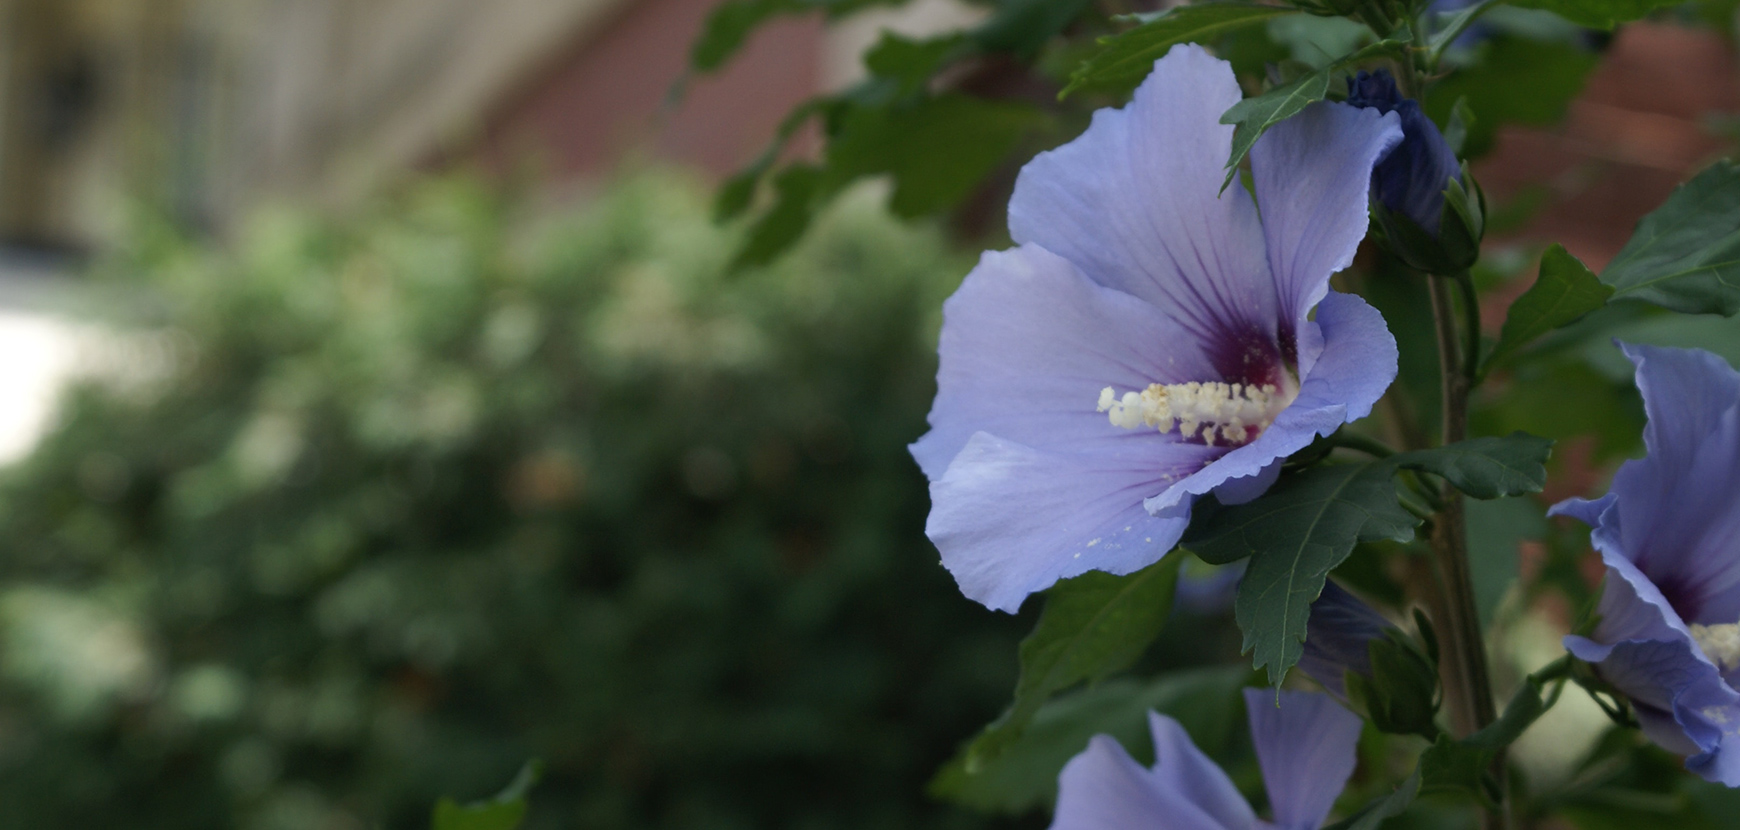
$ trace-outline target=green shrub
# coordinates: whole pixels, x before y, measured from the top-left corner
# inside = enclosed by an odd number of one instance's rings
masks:
[[[933,386],[935,310],[967,266],[939,238],[848,204],[776,269],[725,277],[735,235],[711,225],[693,187],[650,174],[617,185],[580,213],[532,221],[474,182],[437,180],[364,217],[263,216],[228,254],[148,234],[114,272],[136,291],[128,319],[144,325],[109,374],[69,394],[60,427],[0,485],[4,687],[0,687],[0,825],[11,827],[272,828],[425,827],[436,796],[485,797],[531,756],[549,764],[528,827],[892,828],[981,826],[921,795],[928,775],[1004,702],[1024,621],[987,613],[959,596],[922,535],[926,487],[902,445],[919,435]]]

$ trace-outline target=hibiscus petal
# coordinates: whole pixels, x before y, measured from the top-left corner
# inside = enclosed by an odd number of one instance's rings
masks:
[[[1187,804],[1212,820],[1213,826],[1227,829],[1251,827],[1255,820],[1254,812],[1225,773],[1196,746],[1178,721],[1150,711],[1149,719],[1156,760],[1153,772],[1163,791],[1170,793],[1169,804]],[[1179,810],[1176,815],[1186,815],[1189,811]],[[1164,813],[1161,817],[1170,818],[1174,813]],[[1151,827],[1160,822],[1151,822],[1144,827]]]
[[[1646,440],[1653,434],[1648,457],[1626,463],[1615,477],[1611,492],[1617,494],[1616,527],[1603,526],[1603,537],[1618,536],[1617,548],[1654,582],[1689,623],[1722,624],[1740,623],[1740,558],[1733,555],[1740,544],[1740,397],[1730,398],[1727,409],[1717,412],[1708,390],[1720,390],[1735,374],[1724,365],[1715,373],[1703,358],[1717,359],[1706,353],[1665,351],[1680,363],[1695,369],[1667,384],[1660,369],[1646,380],[1642,367],[1661,366],[1661,356],[1651,356],[1640,365],[1639,384],[1658,407],[1675,406],[1659,416],[1652,410]],[[1661,399],[1679,397],[1669,405]]]
[[[1714,667],[1699,658],[1695,647],[1689,641],[1627,640],[1609,644],[1602,644],[1577,635],[1568,635],[1564,641],[1568,651],[1578,658],[1597,665],[1601,678],[1627,695],[1635,704],[1661,712],[1671,712],[1681,691],[1704,676],[1715,677]]]
[[[1695,723],[1697,731],[1689,735],[1680,722],[1678,701],[1685,689],[1712,681],[1720,684],[1715,668],[1703,660],[1689,641],[1634,640],[1605,645],[1575,635],[1565,638],[1566,648],[1579,659],[1595,664],[1600,677],[1630,698],[1647,736],[1664,748],[1684,755],[1712,748],[1717,735]]]
[[[1686,769],[1709,781],[1731,787],[1740,787],[1740,733],[1724,732],[1715,748],[1705,753],[1701,753],[1686,760]]]
[[[1684,585],[1684,598],[1677,608],[1688,621],[1707,625],[1740,623],[1740,533],[1740,407],[1730,408],[1714,431],[1707,438],[1694,464],[1685,472],[1678,486],[1684,497],[1678,508],[1701,520],[1681,522],[1675,528],[1683,546],[1678,553],[1682,564],[1676,569]],[[1664,533],[1650,540],[1659,548],[1673,541]]]
[[[1372,169],[1380,158],[1403,137],[1398,115],[1321,101],[1269,129],[1251,150],[1253,182],[1260,210],[1269,266],[1279,293],[1279,306],[1287,324],[1297,326],[1325,295],[1331,274],[1349,266],[1369,224],[1367,205]]]
[[[1397,375],[1397,346],[1380,313],[1354,295],[1330,292],[1318,306],[1316,321],[1305,323],[1322,331],[1322,353],[1301,384],[1297,397],[1256,440],[1231,452],[1145,502],[1151,513],[1171,510],[1235,480],[1259,475],[1277,459],[1283,459],[1309,445],[1317,436],[1330,434],[1343,424],[1366,416]]]
[[[1167,805],[1155,786],[1150,772],[1135,761],[1114,738],[1097,734],[1090,741],[1086,750],[1071,759],[1059,774],[1058,798],[1051,830],[1131,830],[1154,826],[1156,816],[1164,815]],[[1190,830],[1213,830],[1214,825],[1199,816],[1196,824],[1180,824]]]
[[[1159,61],[1126,108],[1099,110],[1082,136],[1027,163],[1019,177],[1008,207],[1010,233],[1017,242],[1039,244],[1073,262],[1095,282],[1141,297],[1174,316],[1201,340],[1214,344],[1218,374],[1192,379],[1267,382],[1275,357],[1277,309],[1257,211],[1248,193],[1237,185],[1220,190],[1234,127],[1218,123],[1221,115],[1242,98],[1231,67],[1195,45],[1178,45]]]
[[[1157,715],[1151,715],[1159,761],[1153,771],[1142,767],[1113,739],[1102,734],[1091,739],[1087,748],[1068,762],[1059,776],[1059,794],[1051,830],[1146,830],[1157,826],[1185,830],[1243,830],[1252,826],[1256,818],[1223,773],[1197,751],[1176,723]],[[1203,790],[1179,788],[1180,777],[1207,784]],[[1198,803],[1206,795],[1213,812]],[[1231,822],[1221,817],[1230,813]]]
[[[1299,394],[1288,410],[1341,410],[1345,423],[1366,417],[1396,378],[1398,367],[1397,345],[1381,314],[1356,295],[1331,292],[1318,304],[1315,323],[1321,331],[1324,345],[1320,357],[1304,375]],[[1265,435],[1284,425],[1285,410]]]
[[[1364,721],[1322,693],[1279,691],[1279,706],[1272,690],[1247,688],[1245,694],[1253,741],[1277,826],[1291,830],[1316,830],[1327,816],[1353,770],[1357,760],[1355,748]]]
[[[1702,350],[1669,348],[1618,342],[1619,347],[1636,366],[1636,383],[1643,398],[1648,419],[1644,436],[1649,458],[1657,460],[1669,469],[1681,470],[1689,468],[1701,451],[1702,442],[1714,430],[1724,414],[1740,400],[1740,375],[1718,356]]]
[[[1231,479],[1221,485],[1214,491],[1218,500],[1224,505],[1235,505],[1247,503],[1263,495],[1278,479],[1284,460],[1278,457],[1257,473],[1249,477]]]
[[[1578,498],[1570,498],[1553,505],[1547,513],[1551,517],[1564,515],[1574,518],[1592,527],[1601,526],[1603,513],[1618,499],[1615,494],[1610,493],[1600,498],[1593,500]]]
[[[1732,787],[1740,785],[1740,694],[1719,678],[1703,672],[1679,693],[1675,700],[1674,715],[1685,733],[1706,751],[1686,759],[1687,768],[1705,779]]]
[[[1606,583],[1597,609],[1602,618],[1596,630],[1596,637],[1602,642],[1613,643],[1628,640],[1654,640],[1693,643],[1689,628],[1674,607],[1650,578],[1624,557],[1602,551],[1603,562],[1608,566]]]
[[[1204,446],[1153,441],[1129,443],[1130,452],[1119,455],[1043,451],[982,432],[976,433],[930,489],[933,505],[925,530],[965,595],[993,609],[1014,612],[1025,597],[1060,580],[1094,569],[1124,575],[1156,562],[1172,548],[1188,523],[1188,515],[1151,516],[1142,506],[1144,495],[1161,488],[1168,477],[1183,477],[1201,466]]]
[[[1150,383],[1178,383],[1210,377],[1211,369],[1195,340],[1146,302],[1092,282],[1067,261],[1034,244],[1008,251],[987,253],[944,306],[944,323],[939,345],[938,393],[928,419],[933,429],[910,448],[929,479],[937,480],[974,432],[985,431],[1037,449],[1122,453],[1129,444],[1178,442],[1179,435],[1117,428],[1096,408],[1100,390],[1111,385],[1120,392],[1144,390]]]

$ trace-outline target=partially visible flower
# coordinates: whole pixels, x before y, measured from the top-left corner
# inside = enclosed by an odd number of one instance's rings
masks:
[[[1376,166],[1372,175],[1372,196],[1388,210],[1401,213],[1433,237],[1438,237],[1444,205],[1443,192],[1451,181],[1461,182],[1459,162],[1441,131],[1425,114],[1417,101],[1402,96],[1389,70],[1380,69],[1374,72],[1362,71],[1350,79],[1347,102],[1350,106],[1374,108],[1383,113],[1396,112],[1399,116],[1404,138]]]
[[[1399,629],[1364,602],[1330,580],[1312,605],[1299,668],[1343,703],[1365,712],[1379,730],[1395,734],[1420,734],[1432,739],[1437,733],[1437,669],[1434,659]]]
[[[1241,96],[1232,68],[1195,45],[1180,45],[1160,60],[1126,109],[1099,111],[1082,137],[1033,159],[1022,171],[1008,210],[1014,250],[986,254],[944,308],[937,396],[929,418],[932,429],[911,450],[931,483],[933,506],[926,529],[965,594],[992,608],[1014,611],[1027,595],[1090,569],[1126,574],[1159,560],[1183,534],[1195,499],[1212,491],[1224,504],[1249,501],[1270,487],[1286,457],[1369,411],[1396,375],[1396,346],[1380,315],[1357,297],[1328,291],[1328,277],[1349,264],[1366,230],[1370,167],[1402,135],[1396,117],[1322,101],[1269,130],[1251,151],[1255,199],[1242,187],[1220,188],[1234,130],[1218,120]]]
[[[1625,462],[1616,474],[1608,494],[1597,500],[1570,499],[1553,507],[1551,515],[1570,515],[1592,526],[1592,541],[1608,570],[1592,636],[1569,636],[1564,643],[1574,656],[1592,664],[1598,676],[1628,697],[1644,733],[1659,746],[1687,756],[1687,768],[1708,780],[1740,787],[1740,628],[1740,374],[1709,352],[1623,344],[1619,346],[1636,366],[1636,381],[1647,409],[1646,457]]]
[[[1316,830],[1321,827],[1357,763],[1355,749],[1363,721],[1324,694],[1280,691],[1279,706],[1271,689],[1245,689],[1251,732],[1274,820],[1261,821],[1225,773],[1197,748],[1176,720],[1151,712],[1150,721],[1156,760],[1152,768],[1143,768],[1111,736],[1099,735],[1065,766],[1059,777],[1059,794],[1052,830],[1150,830],[1161,827],[1182,830],[1250,830],[1261,827],[1282,830]]]
[[[1349,672],[1369,678],[1372,674],[1369,644],[1384,637],[1391,623],[1374,609],[1332,581],[1327,581],[1320,597],[1312,604],[1299,668],[1339,699],[1346,701],[1345,674]]]

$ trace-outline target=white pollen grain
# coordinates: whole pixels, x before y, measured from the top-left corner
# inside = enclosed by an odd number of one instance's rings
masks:
[[[1140,392],[1127,391],[1120,395],[1113,387],[1103,387],[1098,396],[1097,411],[1107,414],[1109,422],[1120,428],[1131,429],[1147,426],[1167,434],[1176,427],[1181,437],[1191,441],[1199,438],[1208,445],[1240,446],[1253,438],[1251,427],[1260,434],[1290,402],[1295,393],[1291,389],[1284,393],[1271,383],[1258,386],[1240,383],[1193,382],[1178,384],[1152,384]]]
[[[1690,624],[1689,630],[1694,640],[1704,654],[1724,672],[1731,671],[1740,666],[1740,623],[1710,625]]]

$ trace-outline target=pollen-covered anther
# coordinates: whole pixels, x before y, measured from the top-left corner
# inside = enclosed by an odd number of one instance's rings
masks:
[[[1730,671],[1740,666],[1740,623],[1706,625],[1690,624],[1689,629],[1693,639],[1706,656],[1724,672]]]
[[[1119,396],[1111,386],[1101,390],[1097,410],[1106,414],[1113,425],[1127,429],[1150,426],[1164,433],[1177,429],[1186,440],[1199,438],[1206,444],[1242,444],[1254,437],[1251,427],[1260,433],[1288,402],[1274,385],[1253,386],[1239,383],[1192,382],[1179,384],[1152,384],[1141,392],[1129,391]]]

